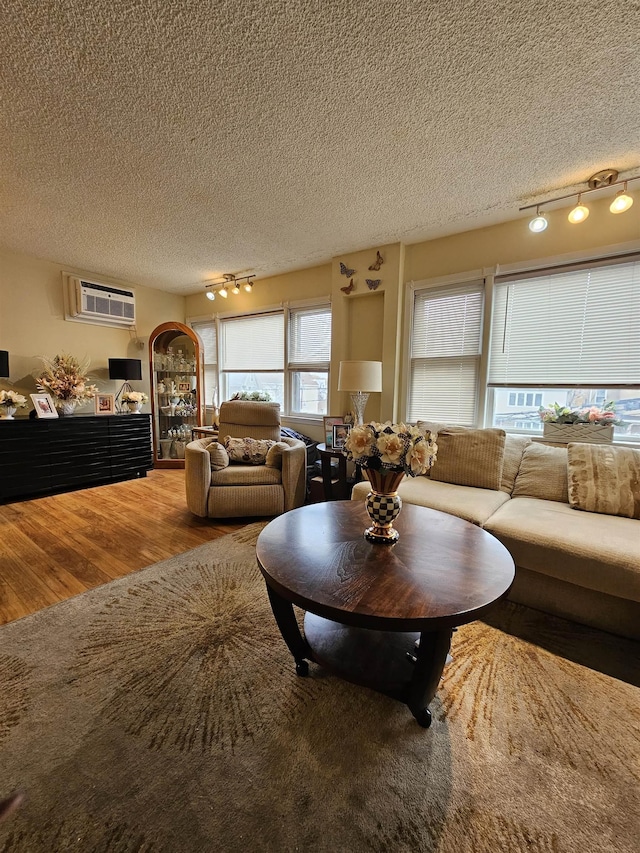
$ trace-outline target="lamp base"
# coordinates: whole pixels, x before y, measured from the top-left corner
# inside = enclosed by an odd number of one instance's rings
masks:
[[[369,396],[369,392],[358,391],[350,393],[354,411],[355,425],[362,425],[364,422],[364,413]]]
[[[124,392],[128,393],[132,391],[132,387],[129,382],[125,382],[120,389],[115,398],[114,403],[114,408],[117,413],[123,413],[127,411],[128,407],[121,398]]]

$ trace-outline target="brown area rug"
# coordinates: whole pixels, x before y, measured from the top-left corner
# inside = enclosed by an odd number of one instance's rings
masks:
[[[510,604],[498,604],[490,623],[476,622],[454,633],[453,656],[433,705],[433,727],[424,731],[401,703],[327,675],[312,664],[310,678],[300,678],[275,625],[255,559],[255,543],[262,524],[253,526],[0,628],[0,799],[18,787],[27,790],[28,801],[0,827],[0,850],[51,853],[74,851],[109,853],[208,851],[395,851],[454,853],[570,853],[637,853],[640,824],[640,702],[638,645]]]

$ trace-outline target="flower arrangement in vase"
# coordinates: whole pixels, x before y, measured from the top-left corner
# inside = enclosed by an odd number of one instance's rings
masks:
[[[122,401],[127,404],[130,411],[135,413],[139,413],[143,404],[147,403],[149,398],[147,394],[143,392],[131,391],[125,391],[122,395]]]
[[[366,508],[373,522],[372,526],[366,530],[364,535],[369,541],[390,544],[399,538],[398,531],[393,528],[393,522],[400,513],[402,502],[397,492],[398,486],[405,475],[415,477],[426,473],[436,460],[437,446],[428,430],[424,431],[403,423],[396,424],[371,422],[353,427],[346,439],[344,447],[348,460],[356,463],[364,472],[371,485],[371,489],[366,500]]]
[[[2,416],[0,416],[0,419],[11,420],[17,409],[25,407],[27,402],[25,397],[12,390],[0,390],[0,408],[3,412]]]
[[[82,406],[87,401],[94,398],[98,390],[96,385],[90,384],[86,372],[89,364],[88,360],[80,362],[74,357],[63,353],[51,359],[41,357],[45,369],[36,379],[36,385],[39,391],[51,394],[55,401],[56,408],[60,409],[63,414],[73,414],[77,406]]]

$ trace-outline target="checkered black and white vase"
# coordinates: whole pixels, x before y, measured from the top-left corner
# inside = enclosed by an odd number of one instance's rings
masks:
[[[387,544],[393,544],[399,537],[398,531],[393,527],[393,523],[400,513],[402,506],[402,501],[397,492],[398,487],[404,476],[404,472],[391,470],[381,471],[365,469],[364,473],[371,484],[371,489],[366,498],[366,509],[372,521],[372,526],[366,529],[364,534],[366,539],[373,542]]]

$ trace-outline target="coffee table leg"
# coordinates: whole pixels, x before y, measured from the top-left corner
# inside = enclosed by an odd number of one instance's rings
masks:
[[[277,625],[286,644],[293,656],[296,664],[296,671],[299,676],[308,676],[308,664],[306,658],[311,658],[311,650],[301,633],[295,616],[292,604],[283,598],[267,585],[267,590],[271,606]]]
[[[431,724],[431,713],[428,706],[436,694],[437,690],[451,644],[452,630],[443,630],[432,632],[421,632],[420,642],[416,657],[415,667],[408,691],[406,702],[414,717],[421,726],[428,728]]]

